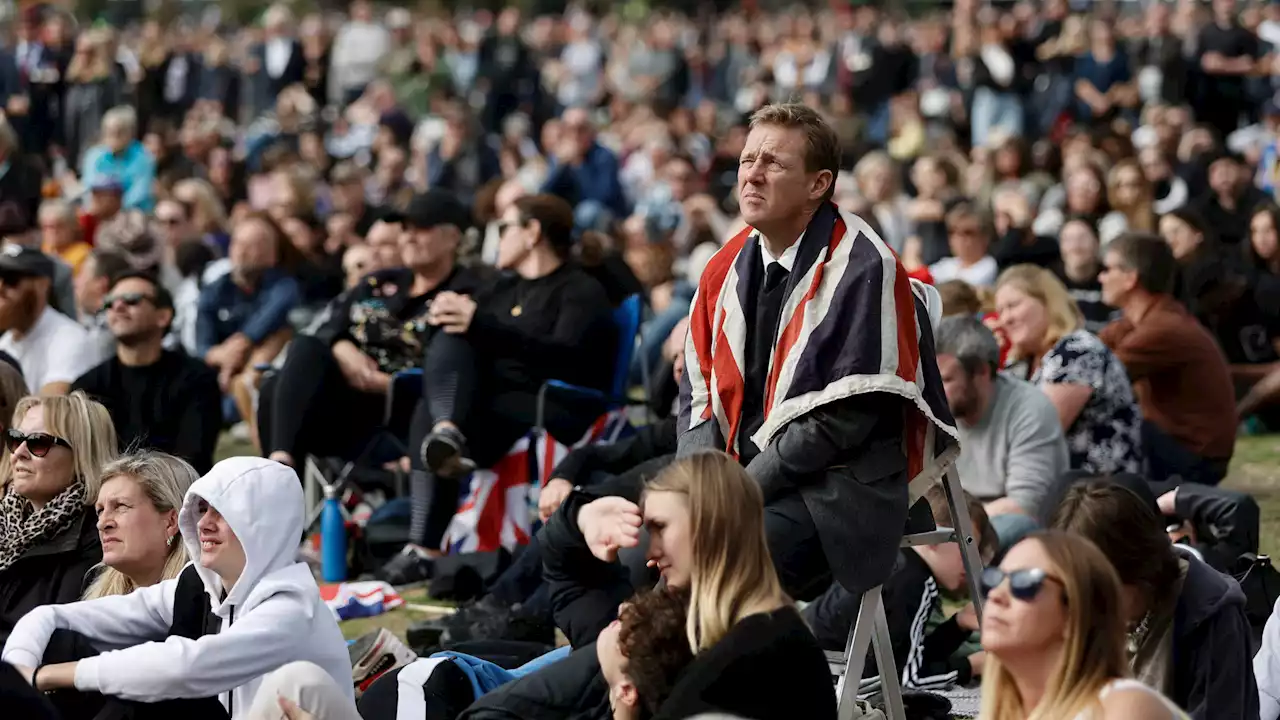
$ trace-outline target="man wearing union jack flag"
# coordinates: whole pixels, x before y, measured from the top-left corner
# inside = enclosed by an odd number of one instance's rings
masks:
[[[792,596],[808,600],[835,580],[853,594],[884,582],[892,569],[908,515],[908,481],[923,472],[936,449],[955,441],[955,424],[947,405],[935,361],[930,312],[934,290],[911,281],[892,250],[866,222],[830,202],[841,158],[836,134],[817,112],[799,103],[766,106],[754,114],[738,172],[739,207],[748,226],[719,251],[704,270],[691,312],[680,398],[679,443],[681,455],[701,449],[720,449],[738,458],[763,489],[770,549],[784,586]]]

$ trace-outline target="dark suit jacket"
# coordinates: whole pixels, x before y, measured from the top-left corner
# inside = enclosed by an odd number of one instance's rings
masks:
[[[265,44],[259,45],[255,51],[260,64],[261,72],[265,78],[270,99],[273,103],[283,89],[290,86],[304,81],[305,69],[306,64],[301,43],[296,40],[291,40],[291,53],[283,73],[278,77],[272,77],[267,69]]]

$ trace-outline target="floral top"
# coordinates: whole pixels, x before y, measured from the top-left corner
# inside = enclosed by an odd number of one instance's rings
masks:
[[[314,334],[330,345],[347,339],[376,361],[380,370],[390,374],[422,364],[426,346],[435,329],[426,322],[431,300],[438,292],[447,290],[465,294],[473,294],[480,285],[479,279],[468,270],[459,268],[437,287],[424,295],[411,296],[414,277],[411,270],[400,268],[372,273],[337,298],[329,309],[329,314]]]
[[[1103,474],[1124,472],[1141,473],[1143,469],[1143,457],[1141,444],[1141,413],[1133,392],[1131,383],[1123,364],[1095,335],[1084,330],[1076,330],[1064,336],[1044,356],[1029,382],[1041,387],[1053,384],[1072,384],[1090,387],[1092,392],[1085,406],[1066,433],[1071,469]]]

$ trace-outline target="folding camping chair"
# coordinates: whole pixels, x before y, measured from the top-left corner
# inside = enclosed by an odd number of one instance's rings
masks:
[[[869,646],[873,646],[886,715],[889,720],[905,720],[901,684],[892,650],[890,634],[882,598],[882,586],[876,586],[862,594],[858,612],[843,653],[827,652],[829,668],[836,681],[839,720],[857,720],[858,707],[856,701]],[[935,458],[928,468],[910,482],[909,496],[913,505],[935,481],[942,480],[955,528],[939,528],[933,531],[904,535],[900,546],[907,547],[957,542],[960,546],[970,591],[979,619],[982,613],[982,598],[979,581],[983,565],[975,542],[973,526],[955,465],[960,446],[954,443]],[[933,441],[931,428],[929,442]]]
[[[538,393],[535,431],[545,431],[545,405],[548,392],[598,400],[608,409],[641,405],[647,406],[647,401],[633,400],[628,397],[631,364],[640,342],[640,329],[644,307],[642,297],[637,293],[623,300],[612,315],[619,343],[612,382],[609,393],[557,380],[549,380],[543,383]],[[642,381],[645,389],[649,387],[649,369],[646,362],[641,358]]]
[[[378,464],[403,457],[409,452],[404,439],[417,400],[422,395],[423,373],[420,368],[410,368],[393,374],[387,393],[382,424],[354,459],[346,461],[330,482],[321,465],[321,459],[311,453],[305,458],[303,479],[306,507],[310,508],[305,527],[309,531],[318,520],[323,509],[326,490],[333,489],[340,497],[349,487],[359,484],[359,472],[371,464]],[[402,471],[396,468],[392,489],[397,497],[407,494],[407,479]],[[350,519],[346,507],[341,505],[344,517]]]

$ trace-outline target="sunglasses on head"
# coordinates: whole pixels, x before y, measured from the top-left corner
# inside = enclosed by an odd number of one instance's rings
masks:
[[[104,298],[103,305],[104,310],[111,308],[116,302],[120,302],[129,307],[133,307],[145,301],[154,303],[154,298],[145,294],[137,292],[130,292],[111,295]]]
[[[61,446],[71,450],[71,446],[66,440],[47,433],[36,433],[26,434],[14,428],[10,428],[5,431],[5,443],[10,453],[14,452],[25,443],[29,452],[36,457],[45,457],[54,446]]]
[[[1009,581],[1010,593],[1015,599],[1025,602],[1034,600],[1046,580],[1061,582],[1038,568],[1028,568],[1006,572],[998,567],[989,567],[984,569],[980,577],[981,590],[984,600],[994,590],[1002,584],[1007,577]]]

